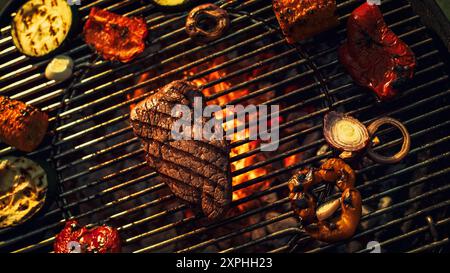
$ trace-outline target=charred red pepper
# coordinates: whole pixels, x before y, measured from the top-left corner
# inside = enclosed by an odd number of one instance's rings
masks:
[[[362,86],[367,87],[374,91],[381,101],[387,100],[393,98],[398,93],[398,89],[404,82],[409,80],[413,77],[416,60],[414,54],[411,50],[387,25],[378,6],[365,3],[352,12],[347,24],[347,42],[339,49],[339,57],[341,62],[346,68],[356,83]]]
[[[121,251],[121,246],[120,239],[117,229],[107,226],[99,226],[89,229],[85,227],[80,227],[75,219],[66,222],[64,229],[57,235],[54,245],[54,252],[57,253],[117,253]]]
[[[128,62],[145,50],[145,39],[148,34],[146,23],[143,18],[127,17],[94,7],[90,12],[89,17],[84,27],[84,35],[86,43],[92,46],[107,60],[117,60],[123,62]]]

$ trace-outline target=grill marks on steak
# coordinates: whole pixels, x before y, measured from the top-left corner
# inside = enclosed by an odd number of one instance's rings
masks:
[[[143,147],[147,154],[146,159],[150,166],[156,169],[162,179],[176,196],[192,204],[200,206],[209,219],[216,219],[225,212],[231,201],[231,179],[229,165],[229,149],[227,141],[223,140],[175,140],[171,138],[171,130],[173,125],[178,119],[171,116],[171,111],[176,104],[181,104],[193,108],[194,98],[203,96],[194,85],[185,81],[175,81],[162,88],[138,104],[131,112],[131,123],[135,134],[142,139]],[[201,125],[208,121],[204,118]],[[192,129],[191,135],[195,134]]]

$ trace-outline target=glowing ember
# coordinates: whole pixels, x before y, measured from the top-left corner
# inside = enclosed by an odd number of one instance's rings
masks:
[[[288,167],[293,165],[301,161],[302,159],[302,153],[298,153],[300,154],[295,154],[288,157],[283,160],[283,165],[286,167]]]
[[[142,88],[134,90],[133,94],[127,94],[126,96],[128,101],[134,98],[139,97],[145,94],[146,93],[146,89],[145,88]],[[137,82],[138,84],[143,82],[150,78],[150,74],[148,73],[143,73],[139,78]],[[130,103],[130,110],[132,110],[136,105],[136,103],[132,103],[131,105]]]

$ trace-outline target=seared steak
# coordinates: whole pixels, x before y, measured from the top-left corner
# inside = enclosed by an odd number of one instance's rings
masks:
[[[209,219],[215,219],[225,212],[231,201],[231,181],[229,163],[229,148],[226,140],[173,140],[171,133],[174,124],[178,118],[170,116],[172,109],[178,104],[187,106],[192,110],[195,97],[203,97],[202,93],[191,83],[184,81],[174,81],[139,103],[131,112],[131,123],[135,134],[142,139],[143,147],[147,154],[146,159],[150,166],[156,169],[164,181],[176,196],[192,204],[200,206]],[[207,119],[203,119],[200,124],[204,125]],[[191,137],[194,134],[192,125]]]

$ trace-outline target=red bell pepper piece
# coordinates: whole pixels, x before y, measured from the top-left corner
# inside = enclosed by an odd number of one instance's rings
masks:
[[[413,77],[416,60],[414,54],[411,50],[387,25],[378,6],[365,3],[352,12],[347,24],[347,42],[339,49],[339,58],[357,84],[373,90],[381,101],[390,99],[397,95],[399,86]]]
[[[54,252],[57,253],[117,253],[121,251],[121,246],[120,239],[117,229],[107,226],[99,226],[89,229],[85,227],[80,227],[75,220],[66,221],[66,224],[62,231],[57,236],[54,245]]]

